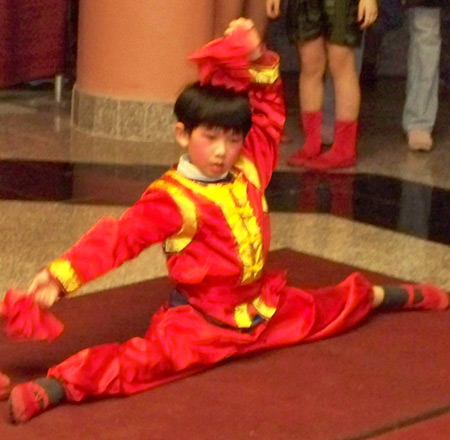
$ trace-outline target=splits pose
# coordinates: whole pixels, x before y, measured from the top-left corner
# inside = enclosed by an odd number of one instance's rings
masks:
[[[88,398],[134,394],[207,368],[229,357],[327,337],[349,329],[367,316],[373,308],[443,309],[448,305],[447,293],[430,285],[374,286],[360,274],[354,273],[339,285],[316,290],[304,290],[287,286],[284,273],[268,273],[264,267],[269,248],[269,216],[264,194],[277,161],[279,143],[284,123],[284,107],[281,84],[278,75],[278,57],[261,46],[259,36],[249,20],[239,19],[231,23],[224,37],[213,41],[193,54],[191,58],[199,67],[200,81],[189,86],[182,92],[175,104],[175,139],[186,151],[176,166],[150,185],[141,198],[118,219],[103,218],[66,252],[35,277],[31,290],[41,304],[49,306],[62,296],[69,295],[83,284],[115,268],[155,243],[163,243],[169,276],[174,286],[166,302],[154,316],[144,337],[136,337],[122,344],[113,343],[85,349],[50,369],[46,377],[15,386],[10,394],[10,411],[12,422],[24,422],[57,404],[64,402],[79,402]]]

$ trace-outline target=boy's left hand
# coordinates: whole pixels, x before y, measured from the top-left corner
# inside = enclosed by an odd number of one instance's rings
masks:
[[[376,21],[378,14],[378,8],[376,0],[360,0],[358,7],[358,20],[361,29],[366,29]]]
[[[225,32],[225,37],[239,31],[245,31],[244,35],[246,39],[245,43],[250,47],[251,51],[249,57],[250,61],[258,59],[262,54],[261,40],[260,36],[253,23],[252,20],[244,18],[238,18],[238,19],[231,21],[228,27]]]

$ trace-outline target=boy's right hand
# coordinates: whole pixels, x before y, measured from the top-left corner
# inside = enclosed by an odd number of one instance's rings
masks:
[[[28,290],[28,294],[34,294],[34,299],[38,302],[40,306],[47,308],[51,307],[60,297],[62,292],[62,289],[59,283],[55,280],[47,269],[44,269],[36,275],[32,281]]]

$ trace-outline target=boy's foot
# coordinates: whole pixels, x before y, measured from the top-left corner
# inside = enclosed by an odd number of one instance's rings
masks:
[[[448,308],[450,300],[449,294],[445,291],[435,286],[427,284],[407,284],[399,286],[407,290],[410,299],[406,308],[418,310],[444,310]]]
[[[44,388],[35,382],[31,381],[14,387],[11,392],[9,402],[9,414],[11,423],[23,423],[38,415],[47,409],[50,405],[50,400],[48,395]]]
[[[11,389],[11,380],[5,375],[1,373],[0,374],[0,400],[4,400],[7,399],[10,393]]]
[[[444,310],[448,308],[450,300],[449,294],[445,291],[435,286],[427,284],[405,284],[401,285],[386,285],[381,287],[381,290],[374,286],[374,292],[376,299],[374,306],[386,311],[393,310]]]
[[[408,141],[409,149],[413,151],[430,151],[433,146],[433,141],[431,135],[428,131],[422,130],[412,130],[408,132]]]

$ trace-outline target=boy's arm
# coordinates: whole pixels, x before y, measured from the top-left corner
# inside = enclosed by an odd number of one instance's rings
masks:
[[[252,128],[244,143],[243,155],[257,167],[262,188],[267,186],[278,159],[278,145],[280,140],[285,118],[281,81],[279,79],[279,57],[275,53],[264,50],[260,43],[259,37],[250,20],[238,19],[230,24],[225,37],[215,40],[196,51],[190,58],[198,64],[201,82],[219,86],[223,86],[241,92],[247,91],[252,108]]]
[[[123,215],[118,219],[106,217],[101,219],[58,259],[49,264],[47,268],[37,274],[29,289],[29,293],[35,292],[37,301],[46,306],[50,306],[61,296],[69,294],[87,282],[119,266],[124,262],[135,257],[144,249],[155,243],[163,241],[179,231],[183,224],[181,216],[176,204],[166,192],[153,190],[146,192],[136,204],[125,211]]]

